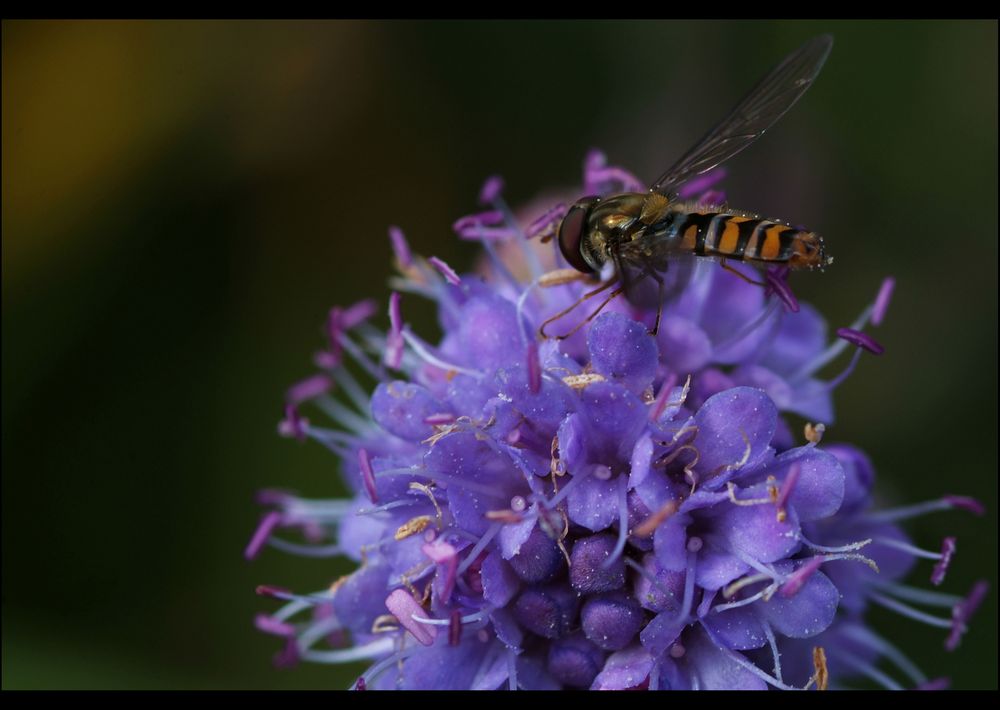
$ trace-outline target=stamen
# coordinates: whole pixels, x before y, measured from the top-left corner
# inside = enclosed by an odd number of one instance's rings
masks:
[[[402,332],[403,327],[400,307],[401,295],[398,291],[393,291],[390,296],[389,307],[390,330],[387,337],[386,348],[384,362],[387,366],[399,370],[402,361],[404,344]]]
[[[989,589],[989,582],[982,580],[975,584],[968,597],[953,608],[953,618],[950,631],[945,643],[946,650],[953,651],[958,647],[962,636],[968,628],[967,624],[984,599]]]
[[[693,601],[695,582],[695,578],[697,567],[697,552],[701,549],[702,543],[701,539],[697,537],[691,537],[687,543],[687,550],[688,550],[684,589],[681,607],[674,623],[681,628],[687,625],[690,615]]]
[[[289,387],[286,392],[286,403],[293,405],[297,405],[312,399],[329,391],[333,385],[332,379],[328,376],[324,374],[316,374],[300,381]]]
[[[896,682],[886,674],[870,664],[859,660],[850,654],[839,654],[838,661],[878,683],[888,690],[903,690],[902,686]]]
[[[953,629],[953,621],[934,616],[913,608],[908,605],[874,591],[870,592],[870,598],[877,603],[904,616],[923,623],[940,628]],[[948,638],[950,643],[951,637]]]
[[[446,362],[432,353],[428,345],[412,332],[407,325],[402,330],[402,335],[406,342],[414,351],[419,357],[428,363],[446,372],[453,371],[460,374],[465,374],[473,377],[479,379],[483,377],[483,373],[478,371],[465,368]]]
[[[498,175],[494,175],[487,178],[481,189],[478,200],[480,204],[489,204],[495,201],[500,195],[504,187],[504,181],[502,177]]]
[[[462,622],[461,613],[459,609],[454,609],[451,613],[448,638],[448,644],[451,646],[458,646],[461,640]]]
[[[678,379],[676,374],[671,372],[662,384],[658,393],[655,398],[649,411],[649,420],[656,422],[668,406],[668,398],[674,387]],[[682,400],[688,389],[690,384],[690,375],[689,375],[682,396]]]
[[[251,560],[255,559],[273,531],[282,520],[282,514],[276,511],[271,511],[263,516],[250,541],[244,551],[244,559]]]
[[[949,690],[951,683],[950,678],[946,677],[939,677],[919,684],[913,689],[921,691],[938,691]]]
[[[496,521],[506,524],[517,524],[524,521],[524,516],[517,512],[512,510],[491,510],[486,512],[484,517],[489,520]]]
[[[737,592],[746,587],[761,582],[768,581],[772,581],[772,577],[766,574],[758,573],[759,574],[743,577],[733,582],[723,589],[723,597],[727,599],[734,597]]]
[[[795,690],[795,688],[786,684],[767,673],[751,662],[743,655],[728,648],[726,644],[717,637],[706,624],[702,623],[702,628],[714,643],[716,647],[736,663],[771,686],[783,690]]]
[[[828,562],[840,560],[845,560],[856,561],[864,563],[876,573],[881,573],[875,561],[868,557],[858,554],[845,553],[843,554],[824,555],[824,562]]]
[[[831,553],[853,552],[863,548],[872,542],[871,538],[840,546],[834,547],[822,546],[811,542],[799,532],[799,539],[809,548],[820,552]]]
[[[453,223],[452,229],[461,236],[465,236],[462,232],[467,232],[471,227],[492,226],[503,222],[504,217],[502,212],[498,210],[490,210],[482,212],[463,216]]]
[[[399,541],[421,532],[426,529],[433,519],[427,515],[421,515],[413,518],[406,522],[398,528],[394,534],[394,539]]]
[[[765,280],[767,287],[765,290],[765,296],[773,292],[780,300],[788,311],[793,313],[798,312],[800,308],[796,298],[786,280],[787,274],[787,270],[775,269],[768,269],[765,274]]]
[[[400,228],[396,226],[390,226],[388,231],[390,240],[395,257],[397,265],[401,271],[405,271],[411,268],[413,264],[413,258],[404,234]]]
[[[945,537],[942,543],[942,547],[940,555],[940,561],[934,566],[931,577],[931,582],[936,586],[940,586],[944,580],[948,568],[956,550],[956,537]]]
[[[876,587],[890,594],[901,599],[929,606],[953,608],[957,604],[963,602],[963,596],[932,591],[892,582],[879,582]]]
[[[595,373],[587,373],[589,374],[572,375],[564,377],[561,380],[570,387],[576,390],[582,390],[592,384],[605,381],[605,379],[602,375]]]
[[[885,656],[912,679],[917,684],[925,683],[928,679],[913,662],[896,647],[883,638],[866,628],[855,624],[843,624],[840,631],[849,638],[875,651],[880,655]]]
[[[780,661],[780,656],[775,635],[771,626],[761,615],[758,619],[762,625],[770,647],[774,663],[773,668],[774,675],[778,680],[783,682],[783,676]],[[824,664],[824,673],[825,671],[825,662]],[[822,687],[819,689],[826,689]]]
[[[539,355],[538,347],[536,342],[532,341],[528,343],[527,358],[527,368],[530,391],[534,394],[539,393],[541,386],[541,365]]]
[[[477,560],[479,556],[486,547],[499,532],[503,526],[500,522],[491,525],[483,535],[477,542],[459,565],[456,571],[456,575],[461,575]]]
[[[330,418],[342,427],[360,435],[372,429],[373,425],[371,421],[362,417],[344,405],[327,395],[322,395],[313,402]]]
[[[878,537],[874,540],[879,544],[901,550],[919,558],[938,560],[942,558],[941,554],[923,549],[897,539],[884,537]],[[955,537],[950,539],[954,541]]]
[[[768,601],[779,588],[779,582],[775,581],[764,589],[745,599],[718,605],[712,608],[713,613],[717,613],[731,609],[748,605],[762,599]]]
[[[884,318],[891,299],[895,284],[894,277],[886,277],[883,281],[875,301],[872,312],[871,321],[874,326],[879,326]]]
[[[508,689],[512,691],[518,690],[519,688],[517,680],[516,657],[516,653],[514,649],[508,646],[506,650],[508,673]]]
[[[602,564],[602,568],[606,569],[612,565],[622,555],[628,535],[628,513],[627,492],[628,478],[623,475],[618,477],[619,501],[619,527],[617,543],[610,555],[606,558]]]
[[[440,601],[446,603],[450,597],[455,583],[457,571],[457,550],[450,544],[439,538],[434,541],[423,545],[421,549],[434,563],[442,567],[445,576],[440,590]]]
[[[294,437],[300,441],[305,441],[306,437],[305,427],[308,426],[308,419],[301,417],[296,406],[288,403],[285,407],[285,418],[279,422],[278,429],[279,435],[288,438]]]
[[[402,662],[409,657],[416,654],[420,650],[420,646],[411,646],[395,653],[380,661],[374,664],[366,671],[362,677],[367,680],[367,683],[372,683],[388,669]]]
[[[828,689],[828,683],[829,677],[825,652],[824,647],[818,646],[813,648],[813,662],[815,670],[814,678],[817,690],[824,691]]]
[[[569,481],[561,490],[544,504],[549,510],[553,509],[567,496],[569,491],[573,489],[575,485],[584,480],[593,472],[593,467],[584,467],[583,470],[578,472],[571,476]]]
[[[782,597],[788,598],[794,596],[808,580],[822,565],[826,560],[822,557],[816,556],[809,559],[789,576],[785,582],[780,588],[779,593]]]
[[[442,260],[436,257],[430,257],[428,261],[445,279],[449,283],[456,286],[461,285],[461,280],[454,270]]]
[[[267,543],[273,547],[288,553],[307,557],[324,558],[335,557],[343,554],[343,550],[339,544],[335,544],[323,546],[306,545],[294,543],[277,538],[270,538]]]
[[[415,618],[429,618],[424,610],[413,596],[403,589],[395,589],[386,599],[386,607],[405,629],[410,632],[417,641],[425,646],[430,646],[438,633],[434,626],[418,623]]]
[[[730,502],[738,506],[752,506],[764,504],[769,504],[773,502],[773,498],[769,497],[750,499],[738,499],[736,496],[736,485],[732,482],[727,482],[727,488]]]
[[[646,538],[653,534],[660,524],[676,512],[678,506],[676,502],[672,501],[668,501],[657,511],[651,515],[633,530],[632,534],[639,538]]]
[[[368,452],[364,448],[358,449],[358,457],[362,478],[363,485],[369,499],[373,503],[378,503],[375,479]]]
[[[278,620],[266,614],[256,614],[254,622],[256,628],[263,632],[285,637],[293,637],[295,634],[295,627],[283,621]]]
[[[824,424],[818,423],[814,425],[812,423],[806,422],[804,429],[804,435],[809,445],[812,446],[818,445],[821,441],[826,428]]]
[[[539,217],[532,221],[527,227],[525,235],[527,239],[531,239],[537,236],[561,221],[567,212],[566,204],[559,203],[548,210]]]
[[[840,328],[835,332],[838,337],[850,343],[866,350],[876,355],[880,355],[884,353],[884,347],[881,345],[870,336],[860,331],[849,328]]]
[[[985,508],[976,500],[970,497],[962,496],[946,495],[941,499],[895,508],[873,513],[868,518],[875,522],[891,522],[918,517],[930,512],[960,508],[980,516],[985,513]]]
[[[801,466],[799,462],[795,462],[791,467],[781,487],[780,492],[775,502],[777,510],[777,522],[783,522],[787,519],[786,505],[791,494],[798,480],[801,470]]]

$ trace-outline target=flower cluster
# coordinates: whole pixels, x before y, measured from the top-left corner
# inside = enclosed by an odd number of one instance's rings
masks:
[[[502,183],[494,177],[482,189],[483,211],[455,223],[457,235],[483,243],[489,277],[457,273],[440,259],[413,256],[400,229],[389,229],[399,272],[389,302],[389,331],[383,333],[369,322],[377,308],[369,301],[329,312],[327,348],[314,357],[319,373],[289,388],[282,435],[319,442],[340,458],[350,500],[310,500],[274,490],[260,493],[266,511],[245,552],[252,559],[266,545],[310,556],[345,556],[359,562],[358,570],[311,595],[260,586],[259,593],[286,602],[277,612],[257,617],[258,628],[286,639],[276,663],[370,661],[354,687],[422,689],[720,689],[843,687],[853,676],[900,687],[877,663],[886,658],[915,686],[938,687],[864,619],[873,604],[948,630],[947,647],[954,648],[987,588],[980,582],[965,599],[900,583],[920,558],[934,561],[929,580],[940,585],[957,545],[947,537],[939,553],[914,547],[897,523],[913,516],[953,507],[982,512],[978,502],[955,496],[906,508],[872,510],[873,468],[853,445],[822,443],[823,424],[807,425],[804,441],[789,427],[790,414],[829,425],[833,420],[831,396],[865,353],[882,349],[864,329],[881,324],[894,285],[889,278],[855,322],[831,339],[818,311],[794,299],[783,271],[768,272],[764,287],[705,260],[665,305],[658,333],[649,335],[656,313],[624,299],[589,299],[595,285],[566,270],[557,248],[544,242],[566,210],[556,205],[531,223],[520,223],[502,199]],[[585,162],[584,193],[601,195],[642,188],[637,179],[594,153]],[[435,346],[404,323],[405,299],[424,297],[436,303],[443,336]],[[686,188],[708,205],[722,202],[716,171]],[[824,381],[820,370],[852,346],[855,352],[840,375]],[[319,427],[299,413],[306,404],[333,423]],[[539,327],[548,321],[562,335],[540,338]],[[950,609],[948,616],[936,616],[912,605]],[[362,382],[370,378],[377,384],[369,397]]]

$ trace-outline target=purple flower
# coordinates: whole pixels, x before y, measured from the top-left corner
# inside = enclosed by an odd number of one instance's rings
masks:
[[[886,658],[913,686],[938,687],[865,621],[872,604],[941,628],[946,647],[953,650],[986,592],[982,582],[965,598],[902,584],[902,578],[924,559],[931,584],[940,586],[959,546],[950,536],[934,551],[913,545],[897,523],[936,510],[979,506],[959,496],[887,511],[872,508],[873,465],[856,447],[820,441],[833,416],[832,393],[866,354],[883,350],[865,328],[883,322],[893,285],[889,279],[858,318],[829,342],[826,323],[812,306],[797,302],[781,270],[766,273],[763,289],[709,262],[698,264],[686,285],[666,303],[658,335],[648,335],[656,312],[625,301],[583,298],[594,286],[566,267],[557,247],[544,241],[565,211],[561,205],[518,220],[503,200],[501,179],[492,177],[479,195],[486,210],[455,221],[457,235],[483,243],[490,277],[459,273],[438,258],[413,255],[400,228],[389,228],[399,274],[388,302],[388,333],[369,323],[375,309],[368,301],[329,313],[328,346],[313,359],[321,370],[290,388],[279,434],[320,443],[338,456],[352,499],[310,500],[282,491],[263,491],[258,499],[267,509],[244,554],[251,559],[267,546],[314,557],[345,556],[359,563],[356,571],[315,594],[297,594],[270,586],[257,590],[285,605],[255,620],[257,627],[284,640],[276,664],[369,662],[354,688],[463,689],[750,689],[842,686],[863,675],[891,688],[902,685],[876,664]],[[639,188],[639,181],[595,152],[585,161],[585,192],[598,195]],[[435,302],[444,336],[435,344],[423,339],[405,323],[406,303],[416,296]],[[838,377],[822,381],[817,373],[853,345],[853,355]],[[723,200],[715,172],[692,186],[706,200]],[[816,421],[799,441],[784,417],[795,413]],[[564,338],[539,337],[546,322]],[[945,607],[945,617],[917,607]]]

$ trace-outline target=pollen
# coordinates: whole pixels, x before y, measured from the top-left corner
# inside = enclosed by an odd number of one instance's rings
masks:
[[[435,518],[427,515],[421,515],[411,519],[399,527],[394,534],[394,539],[399,541],[421,532],[427,528]]]

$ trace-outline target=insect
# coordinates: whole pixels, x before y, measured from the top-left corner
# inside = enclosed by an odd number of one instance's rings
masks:
[[[574,202],[557,229],[559,247],[568,264],[581,273],[602,275],[603,285],[583,296],[582,301],[620,283],[593,315],[622,292],[633,302],[641,299],[639,285],[656,284],[657,313],[652,335],[658,330],[664,297],[683,284],[694,257],[719,260],[723,267],[746,280],[750,278],[726,264],[727,259],[759,265],[780,265],[792,270],[823,268],[833,260],[825,254],[823,239],[818,234],[749,212],[679,198],[678,191],[689,179],[715,168],[753,143],[800,99],[818,75],[832,48],[832,36],[815,37],[788,55],[741,100],[726,117],[654,182],[647,193],[622,193],[603,198],[588,196]],[[542,335],[546,326],[572,309],[568,309],[542,325]]]

